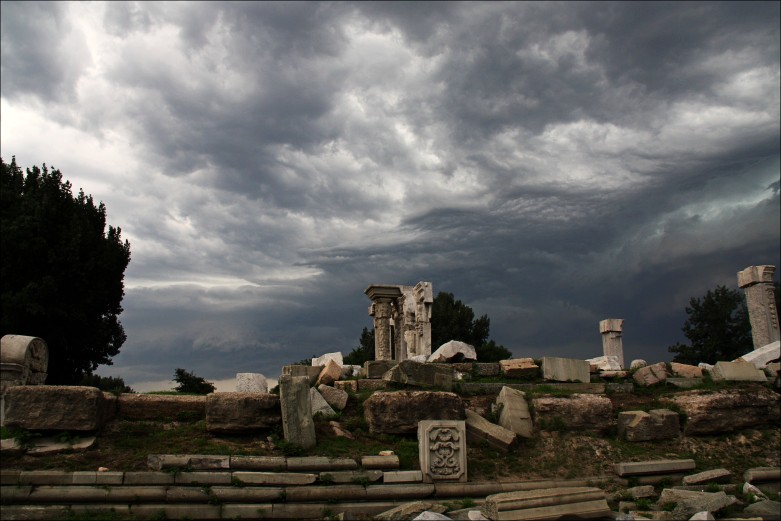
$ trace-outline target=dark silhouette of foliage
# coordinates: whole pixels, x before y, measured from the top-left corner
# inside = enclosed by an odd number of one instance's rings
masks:
[[[359,346],[353,349],[348,355],[344,357],[344,363],[350,365],[358,365],[363,366],[364,362],[376,359],[375,358],[375,336],[374,329],[369,330],[367,327],[364,327],[359,339]]]
[[[728,361],[737,358],[753,349],[750,324],[745,298],[742,291],[729,289],[724,286],[718,286],[713,290],[709,290],[703,298],[690,298],[689,306],[685,308],[687,318],[682,329],[690,345],[679,343],[668,347],[668,351],[676,354],[672,361],[696,365],[701,362],[713,364],[719,361]]]
[[[208,394],[215,391],[215,387],[212,383],[207,381],[202,377],[200,377],[181,368],[177,368],[175,371],[174,380],[179,384],[175,389],[176,391],[181,393],[202,394]]]
[[[455,300],[453,293],[441,292],[433,299],[431,325],[432,331],[432,351],[436,350],[442,344],[451,340],[462,341],[475,347],[479,362],[489,362],[512,358],[512,353],[503,346],[496,344],[493,340],[489,340],[490,328],[490,318],[485,314],[475,320],[473,310],[459,300]]]
[[[77,196],[72,195],[70,182],[64,181],[59,170],[35,166],[23,173],[14,157],[9,165],[0,159],[0,242],[2,253],[0,267],[0,334],[18,334],[40,337],[47,342],[49,349],[48,384],[75,384],[100,365],[109,365],[127,338],[118,317],[124,293],[124,272],[130,260],[130,245],[122,241],[120,228],[106,227],[106,206],[101,202],[96,206],[92,198],[80,190]]]
[[[83,377],[79,385],[84,386],[96,387],[101,390],[117,394],[124,393],[133,393],[135,392],[131,387],[127,386],[122,377],[104,377],[94,374],[88,374]]]

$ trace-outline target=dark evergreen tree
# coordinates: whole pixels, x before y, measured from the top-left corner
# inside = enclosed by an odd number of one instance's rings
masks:
[[[207,381],[202,377],[200,377],[181,368],[177,368],[175,371],[174,379],[179,385],[175,388],[176,392],[198,394],[208,394],[215,391],[215,387],[212,383]]]
[[[115,393],[134,393],[135,391],[131,387],[127,386],[122,377],[104,377],[94,374],[89,374],[84,376],[79,384],[83,386],[95,387],[104,391]]]
[[[693,296],[685,310],[688,317],[681,329],[691,345],[679,343],[668,347],[668,351],[676,354],[672,361],[696,365],[701,362],[713,364],[719,361],[728,361],[737,358],[753,349],[750,323],[744,295],[741,291],[729,289],[724,286],[718,286],[713,290],[709,290],[702,299]]]
[[[70,182],[64,181],[59,170],[35,166],[23,173],[14,157],[9,165],[0,159],[0,242],[2,253],[0,267],[0,334],[19,334],[40,337],[47,342],[49,349],[48,384],[75,384],[100,365],[109,364],[127,338],[118,318],[124,293],[124,272],[130,260],[130,247],[128,241],[122,241],[120,228],[106,227],[106,208],[102,202],[96,206],[92,198],[81,191],[76,196],[72,195]]]
[[[359,345],[351,351],[348,355],[344,357],[344,363],[350,365],[358,365],[363,366],[364,362],[376,359],[375,358],[375,336],[374,329],[369,330],[367,327],[364,327],[359,339]]]
[[[490,327],[490,318],[485,314],[475,320],[473,310],[459,300],[455,300],[453,293],[441,292],[434,298],[432,306],[432,317],[431,321],[432,335],[432,352],[444,343],[453,340],[462,341],[475,347],[479,362],[488,362],[512,358],[512,353],[503,346],[496,344],[493,340],[489,341]]]

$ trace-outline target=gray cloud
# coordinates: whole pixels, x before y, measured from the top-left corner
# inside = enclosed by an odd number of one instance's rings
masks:
[[[735,272],[751,264],[779,264],[779,7],[777,3],[215,3],[21,4],[2,2],[2,155],[17,155],[22,164],[54,163],[68,175],[84,175],[85,190],[107,201],[111,223],[120,225],[133,244],[123,319],[129,338],[112,371],[136,381],[170,378],[173,368],[188,365],[215,380],[251,368],[276,377],[282,364],[327,351],[353,349],[362,327],[370,325],[363,289],[370,283],[429,280],[492,318],[492,336],[519,355],[596,356],[600,351],[597,321],[612,315],[626,318],[627,358],[666,359],[666,346],[680,340],[687,299],[720,284],[735,287]],[[34,144],[44,130],[24,125],[35,115],[56,122],[44,131],[57,150]]]

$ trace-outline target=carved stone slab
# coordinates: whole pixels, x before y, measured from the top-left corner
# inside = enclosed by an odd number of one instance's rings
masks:
[[[444,481],[449,482],[467,482],[467,462],[466,429],[464,421],[442,420],[425,420],[418,423],[419,454],[420,464],[424,482],[428,483]]]

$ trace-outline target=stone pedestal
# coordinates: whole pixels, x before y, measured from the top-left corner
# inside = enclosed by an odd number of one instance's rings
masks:
[[[441,420],[425,420],[418,423],[418,432],[420,465],[424,482],[428,483],[437,482],[467,482],[467,462],[466,429],[464,421]]]
[[[769,265],[749,266],[738,273],[738,285],[745,293],[751,326],[754,348],[756,349],[781,339],[779,328],[778,312],[775,303],[773,280],[773,275],[775,271],[775,266]]]
[[[603,354],[605,357],[610,356],[614,356],[618,358],[621,369],[625,368],[623,352],[622,337],[623,319],[610,318],[600,321],[600,333],[602,338],[603,348]]]
[[[7,387],[18,385],[41,385],[45,383],[48,366],[48,347],[45,341],[36,337],[17,335],[4,335],[0,341],[0,364],[2,364],[2,374],[0,374],[0,386],[4,392]]]

